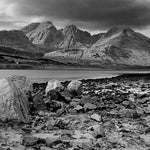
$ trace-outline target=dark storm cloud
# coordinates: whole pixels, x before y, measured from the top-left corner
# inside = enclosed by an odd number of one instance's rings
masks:
[[[148,1],[142,0],[141,1],[135,0],[16,0],[18,3],[18,9],[16,10],[18,14],[28,17],[26,16],[43,16],[55,19],[60,20],[65,24],[65,20],[68,23],[73,23],[80,26],[80,27],[84,27],[92,29],[98,29],[102,30],[115,25],[127,25],[138,28],[141,28],[150,24],[150,4]]]

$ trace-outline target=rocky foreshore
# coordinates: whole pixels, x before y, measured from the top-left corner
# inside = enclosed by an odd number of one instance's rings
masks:
[[[150,74],[127,74],[126,75],[122,75],[113,78],[84,80],[78,81],[68,81],[64,82],[54,81],[50,81],[47,83],[32,83],[25,77],[14,76],[5,78],[0,80],[0,150],[149,150],[150,146]]]

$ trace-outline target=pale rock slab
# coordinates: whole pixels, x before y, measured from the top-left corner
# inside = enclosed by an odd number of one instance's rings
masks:
[[[26,77],[12,76],[0,80],[0,120],[5,121],[11,121],[24,122],[28,122],[29,120],[29,106],[28,99],[25,93],[25,91],[29,90],[30,85],[31,86],[29,82],[30,81],[26,82],[27,81]]]

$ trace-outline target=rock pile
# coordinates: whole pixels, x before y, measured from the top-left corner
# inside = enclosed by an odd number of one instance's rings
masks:
[[[142,77],[116,77],[118,78],[95,80],[82,80],[82,88],[79,88],[82,95],[76,95],[68,90],[68,85],[75,81],[56,84],[58,86],[50,86],[56,88],[51,88],[46,95],[46,90],[48,86],[59,82],[47,83],[33,83],[33,89],[30,94],[30,101],[28,95],[28,100],[31,108],[30,112],[31,114],[30,122],[27,124],[22,124],[15,126],[9,126],[6,124],[0,124],[0,148],[8,148],[12,150],[20,149],[23,150],[33,150],[31,149],[48,150],[54,149],[63,150],[105,150],[109,149],[118,150],[149,150],[150,141],[149,143],[150,132],[150,79]],[[57,87],[64,87],[61,89],[55,87]]]

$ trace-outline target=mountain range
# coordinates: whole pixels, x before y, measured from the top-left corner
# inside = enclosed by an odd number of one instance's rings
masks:
[[[62,29],[57,29],[51,21],[47,21],[40,23],[32,23],[24,27],[19,30],[5,31],[0,31],[0,53],[2,48],[11,48],[13,54],[13,51],[23,52],[29,55],[29,53],[36,56],[36,60],[32,58],[34,62],[38,62],[39,60],[43,62],[42,66],[47,66],[52,65],[51,63],[55,61],[59,63],[59,64],[76,66],[83,67],[88,67],[108,68],[131,67],[150,67],[150,38],[136,32],[129,27],[125,26],[119,26],[113,27],[106,32],[93,35],[86,31],[80,29],[73,25],[69,25]],[[9,52],[9,58],[11,55]],[[19,54],[16,56],[19,57]]]
[[[24,32],[31,42],[36,45],[42,47],[46,48],[50,50],[70,49],[77,48],[88,48],[92,46],[103,34],[92,35],[89,33],[85,31],[83,31],[79,29],[75,26],[73,25],[69,25],[64,28],[65,29],[57,30],[56,28],[53,24],[52,22],[48,21],[40,23],[32,23],[22,28],[21,31]]]

